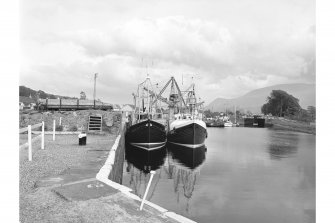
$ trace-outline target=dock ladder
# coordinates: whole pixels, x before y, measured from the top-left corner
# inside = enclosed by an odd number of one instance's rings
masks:
[[[102,116],[100,115],[91,115],[90,117],[89,115],[89,120],[88,131],[102,131]]]

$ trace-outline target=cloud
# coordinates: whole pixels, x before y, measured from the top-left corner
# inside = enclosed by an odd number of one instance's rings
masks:
[[[193,67],[210,69],[213,67],[220,67],[228,65],[232,63],[234,57],[232,36],[226,28],[219,26],[213,22],[203,21],[199,19],[190,19],[180,16],[155,19],[133,19],[110,30],[103,32],[96,30],[87,30],[74,33],[69,33],[67,36],[75,42],[81,44],[86,50],[87,55],[94,57],[100,57],[113,54],[130,56],[136,58],[150,58],[159,61],[166,61],[174,63],[176,65],[184,64]]]
[[[85,1],[79,7],[69,3],[60,4],[50,1],[37,1],[37,4],[25,4],[27,10],[23,10],[22,47],[22,62],[20,83],[43,90],[55,89],[57,95],[65,92],[77,95],[82,90],[91,91],[92,75],[97,72],[101,95],[105,100],[120,102],[124,101],[131,102],[130,93],[135,90],[137,84],[145,78],[148,71],[154,82],[160,83],[161,87],[173,74],[179,82],[184,76],[185,88],[191,81],[191,76],[197,76],[196,82],[200,94],[208,103],[216,97],[236,97],[256,88],[277,84],[297,82],[315,82],[315,27],[312,14],[308,11],[310,7],[302,7],[302,3],[291,5],[290,1],[278,2],[272,7],[266,3],[247,7],[246,2],[230,4],[233,8],[241,10],[239,15],[218,10],[222,3],[216,0],[210,7],[202,1],[196,2],[193,13],[186,7],[180,7],[181,16],[174,13],[175,6],[165,5],[166,11],[162,7],[163,2],[157,2],[157,13],[151,13],[149,3],[143,5],[135,3],[140,7],[136,11],[126,3],[111,4],[108,0],[97,4]],[[278,8],[285,16],[280,13],[271,13],[273,8]],[[117,91],[128,92],[123,95],[117,95]]]

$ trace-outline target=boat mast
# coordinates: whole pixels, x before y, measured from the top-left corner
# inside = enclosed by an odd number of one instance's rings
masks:
[[[235,116],[235,125],[236,123],[236,106],[234,104]]]

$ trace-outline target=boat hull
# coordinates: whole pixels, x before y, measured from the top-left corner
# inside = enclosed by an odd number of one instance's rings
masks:
[[[224,127],[233,127],[233,123],[229,122],[225,122],[224,125]]]
[[[126,133],[126,143],[128,143],[133,146],[144,149],[149,150],[153,150],[161,148],[165,145],[166,141],[166,135],[165,126],[162,124],[149,119],[146,120],[141,122],[130,126]]]
[[[193,148],[195,148],[203,146],[206,138],[207,138],[207,129],[202,126],[196,123],[191,123],[184,126],[177,128],[172,129],[168,134],[167,137],[168,142],[177,145]]]

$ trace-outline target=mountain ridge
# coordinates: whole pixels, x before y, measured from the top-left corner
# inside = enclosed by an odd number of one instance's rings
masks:
[[[261,106],[266,103],[266,99],[270,94],[272,90],[283,90],[290,94],[299,99],[299,103],[302,108],[306,109],[310,105],[315,106],[316,102],[315,96],[316,92],[315,88],[315,84],[296,83],[294,84],[282,84],[270,86],[253,90],[241,96],[234,98],[230,99],[222,98],[216,98],[204,108],[213,111],[225,111],[225,109],[231,109],[235,106],[240,109],[252,111],[250,112],[254,113],[261,113]]]

